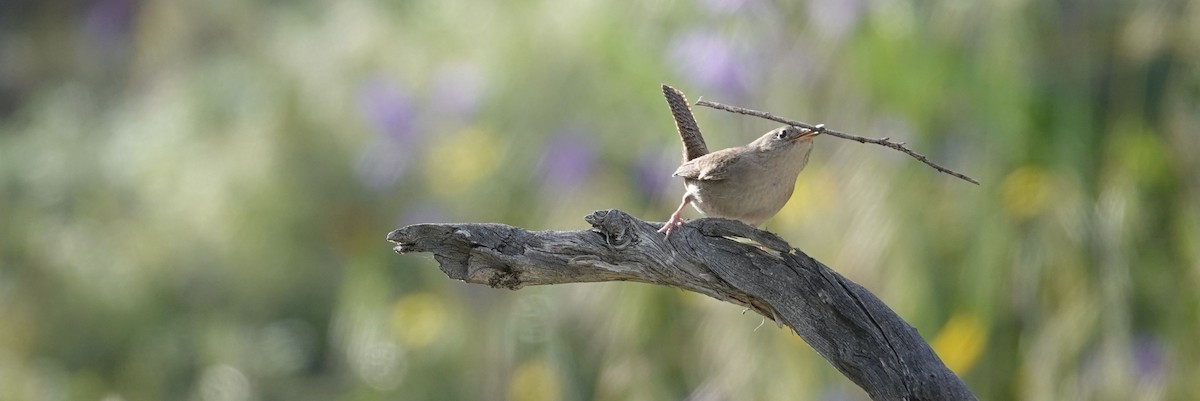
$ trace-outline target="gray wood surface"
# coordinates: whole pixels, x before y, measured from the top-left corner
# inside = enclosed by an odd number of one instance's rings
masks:
[[[616,209],[592,213],[584,219],[594,227],[584,231],[530,231],[502,224],[415,224],[387,234],[397,253],[432,252],[442,271],[451,278],[498,288],[518,289],[524,286],[583,282],[632,281],[682,288],[753,309],[764,316],[789,327],[836,368],[876,400],[972,400],[976,399],[959,377],[947,369],[917,331],[871,293],[773,234],[733,220],[705,218],[685,223],[667,239],[656,231],[662,224],[644,222]]]

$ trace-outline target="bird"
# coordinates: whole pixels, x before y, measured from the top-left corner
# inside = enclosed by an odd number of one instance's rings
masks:
[[[684,161],[672,175],[684,178],[685,192],[678,207],[659,231],[669,236],[672,231],[683,224],[682,212],[689,204],[706,216],[734,219],[756,227],[775,215],[788,201],[792,195],[798,175],[808,163],[814,144],[814,139],[822,131],[792,126],[779,127],[763,135],[746,145],[719,150],[709,153],[683,94],[670,86],[663,85],[663,91],[671,108],[684,148]]]

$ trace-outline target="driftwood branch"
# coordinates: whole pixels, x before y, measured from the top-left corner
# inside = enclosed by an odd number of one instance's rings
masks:
[[[449,278],[501,288],[517,289],[529,285],[614,281],[634,281],[681,288],[750,308],[766,317],[791,328],[829,362],[876,400],[975,400],[961,379],[948,370],[919,334],[874,295],[772,234],[730,219],[697,219],[678,228],[669,240],[656,231],[662,224],[644,222],[618,210],[597,211],[585,219],[593,228],[585,231],[531,231],[500,224],[422,224],[408,226],[387,234],[397,253],[431,252]]]
[[[777,116],[769,113],[700,99],[696,104],[698,105],[740,114],[753,116],[790,125],[817,131],[829,135],[862,143],[869,143],[883,146],[897,150],[907,154],[940,172],[948,174],[979,186],[979,181],[965,175],[942,166],[930,160],[925,156],[908,148],[904,142],[896,142],[887,137],[876,139],[857,136],[837,131],[826,129],[823,124],[813,125]]]

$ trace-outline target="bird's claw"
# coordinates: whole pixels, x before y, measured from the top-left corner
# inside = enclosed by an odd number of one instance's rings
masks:
[[[663,227],[657,231],[661,233],[665,233],[665,238],[669,238],[672,231],[684,223],[683,219],[678,217],[672,217],[668,222],[664,223]]]

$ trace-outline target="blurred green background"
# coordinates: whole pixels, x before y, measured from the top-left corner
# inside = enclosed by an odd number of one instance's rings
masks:
[[[984,183],[978,187],[934,171],[898,152],[831,138],[821,139],[788,207],[764,226],[874,292],[919,330],[983,400],[1200,400],[1200,10],[1189,1],[986,1],[822,0],[795,3],[748,0],[650,1],[265,1],[8,0],[0,5],[0,400],[859,400],[867,397],[791,333],[735,306],[676,290],[629,283],[566,285],[509,291],[448,281],[428,256],[395,256],[383,235],[405,224],[424,222],[497,222],[537,229],[584,230],[583,216],[596,209],[619,208],[651,221],[666,220],[683,189],[670,175],[679,160],[679,142],[658,85],[669,82],[689,95],[768,111],[864,136],[893,138]],[[709,109],[694,110],[713,149],[745,143],[777,124]]]

